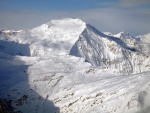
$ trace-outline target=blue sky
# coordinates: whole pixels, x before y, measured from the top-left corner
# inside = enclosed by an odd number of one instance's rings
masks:
[[[14,10],[14,11],[19,9],[20,10],[26,10],[43,11],[60,11],[77,10],[81,10],[92,9],[104,7],[107,7],[105,6],[100,5],[100,3],[106,3],[114,1],[113,2],[118,1],[116,0],[1,0],[0,6],[0,10]]]
[[[149,25],[150,27],[150,0],[0,0],[0,30],[3,29],[12,29],[16,30],[23,29],[30,29],[36,27],[53,19],[58,19],[70,17],[77,18],[79,18],[86,22],[91,24],[97,28],[102,32],[107,31],[114,33],[119,33],[117,32],[125,31],[130,33],[134,35],[145,34],[150,32]]]

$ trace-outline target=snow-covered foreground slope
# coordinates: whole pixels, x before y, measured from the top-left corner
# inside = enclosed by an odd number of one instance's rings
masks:
[[[125,33],[120,33],[116,35],[106,33],[104,34],[100,32],[90,25],[89,25],[78,19],[69,19],[54,20],[40,26],[31,30],[13,31],[4,31],[0,32],[0,99],[6,99],[8,104],[12,106],[14,111],[20,111],[24,113],[91,113],[149,113],[150,109],[150,69],[149,60],[150,62],[149,53],[149,43],[138,40]]]

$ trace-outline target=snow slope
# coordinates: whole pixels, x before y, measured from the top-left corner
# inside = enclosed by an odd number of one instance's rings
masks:
[[[16,42],[20,44],[28,44],[30,49],[30,55],[33,56],[43,56],[51,54],[54,55],[58,55],[58,54],[62,55],[69,54],[69,52],[73,44],[75,43],[79,36],[81,34],[85,27],[85,22],[82,21],[78,19],[71,19],[67,18],[69,19],[57,20],[53,20],[47,23],[33,29],[29,30],[24,30],[17,33],[16,33],[12,31],[5,31],[1,33],[1,39],[5,40],[3,41],[9,40],[7,41],[12,41]],[[24,52],[23,50],[22,52]]]
[[[14,111],[25,113],[102,113],[149,113],[150,109],[150,79],[149,50],[148,43],[138,40],[127,33],[122,32],[118,34],[114,35],[110,33],[102,33],[92,26],[79,19],[66,18],[68,19],[54,20],[30,30],[11,31],[9,30],[0,32],[0,99],[6,99],[9,104],[14,108]]]
[[[122,73],[138,73],[148,71],[150,70],[150,66],[149,65],[150,60],[149,53],[150,55],[149,48],[150,47],[145,47],[146,44],[142,44],[144,43],[138,41],[133,37],[132,37],[128,34],[124,33],[120,33],[116,35],[112,36],[109,36],[104,34],[100,32],[90,25],[86,25],[86,27],[73,47],[70,52],[71,55],[80,56],[78,57],[83,57],[89,62],[93,65],[98,66],[103,66],[107,67],[111,69],[117,69]]]
[[[135,38],[140,38],[143,42],[150,43],[150,33],[147,34],[138,36]]]

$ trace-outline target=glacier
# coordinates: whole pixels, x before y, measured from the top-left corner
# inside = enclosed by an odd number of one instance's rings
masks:
[[[2,109],[5,103],[8,104],[7,109],[12,112],[31,113],[149,113],[150,109],[150,63],[149,65],[150,59],[150,40],[149,42],[150,35],[148,34],[135,37],[126,32],[121,32],[117,34],[113,34],[108,32],[101,32],[91,25],[86,23],[79,19],[65,18],[66,19],[54,20],[32,29],[22,30],[17,31],[9,30],[0,31],[0,105]]]

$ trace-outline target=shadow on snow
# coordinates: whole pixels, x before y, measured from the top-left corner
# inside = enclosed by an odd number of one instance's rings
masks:
[[[15,111],[23,111],[23,113],[35,113],[33,112],[40,113],[59,113],[60,111],[58,107],[56,107],[52,101],[48,100],[48,97],[43,98],[34,90],[30,88],[28,76],[28,73],[27,75],[29,65],[26,65],[23,61],[18,59],[16,61],[16,57],[13,56],[15,55],[26,56],[30,56],[30,52],[29,45],[25,44],[19,44],[15,42],[0,41],[0,85],[0,100],[4,100],[6,100],[8,104],[9,104],[14,107],[10,109],[7,111],[11,111],[12,109]],[[1,112],[2,108],[0,108],[0,110]],[[0,101],[0,105],[1,105],[1,101]]]

